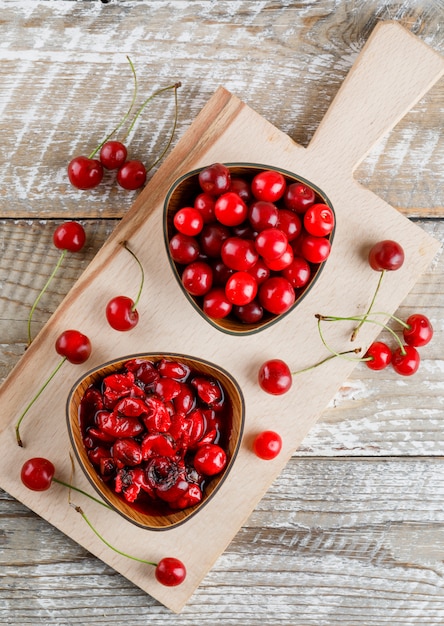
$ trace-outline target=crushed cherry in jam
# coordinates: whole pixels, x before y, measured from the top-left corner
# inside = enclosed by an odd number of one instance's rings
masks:
[[[100,477],[118,496],[138,510],[153,515],[165,515],[197,504],[203,499],[206,487],[214,476],[224,471],[228,460],[228,447],[232,424],[232,403],[222,384],[214,378],[200,372],[177,360],[136,358],[126,362],[121,370],[105,377],[87,389],[81,401],[79,409],[80,428],[89,459]]]

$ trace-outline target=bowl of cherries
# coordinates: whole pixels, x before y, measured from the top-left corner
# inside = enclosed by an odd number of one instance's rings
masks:
[[[168,257],[176,279],[188,299],[203,317],[214,326],[225,332],[238,335],[254,333],[274,323],[294,309],[316,282],[330,253],[335,229],[335,212],[327,196],[316,186],[288,171],[260,164],[232,164],[214,163],[183,175],[175,182],[167,194],[164,206],[164,236]]]
[[[244,421],[244,400],[240,389],[232,377],[224,370],[206,361],[184,355],[148,353],[133,355],[111,361],[90,371],[73,386],[67,401],[67,426],[74,452],[88,480],[110,507],[136,525],[152,530],[165,530],[179,525],[197,513],[215,493],[230,471],[240,445]]]

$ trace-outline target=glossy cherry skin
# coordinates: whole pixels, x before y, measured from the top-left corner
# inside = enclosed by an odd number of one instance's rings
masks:
[[[201,232],[204,222],[201,212],[193,207],[184,207],[177,212],[174,216],[173,222],[176,229],[181,233],[190,236],[196,236]]]
[[[86,240],[86,235],[83,226],[77,222],[73,221],[68,221],[58,226],[53,233],[53,242],[56,248],[63,250],[67,250],[71,252],[79,252],[83,247]]]
[[[369,264],[374,271],[393,271],[398,269],[403,265],[404,259],[404,251],[400,244],[392,240],[382,240],[384,241],[377,242],[370,250],[368,257]]]
[[[91,353],[91,342],[87,336],[76,330],[66,330],[57,338],[55,346],[57,353],[66,358],[70,362],[74,364],[82,364],[88,359]]]
[[[71,160],[68,166],[68,176],[72,185],[78,189],[85,190],[91,189],[97,187],[103,179],[103,166],[99,160],[90,158],[85,156],[78,156]]]
[[[277,228],[268,228],[261,231],[257,236],[255,240],[255,246],[257,251],[264,259],[269,260],[277,259],[287,250],[288,240],[285,234]]]
[[[160,584],[171,587],[181,584],[186,579],[186,569],[183,563],[179,559],[171,557],[165,557],[159,561],[155,569],[155,577]]]
[[[233,304],[239,306],[245,305],[251,302],[256,296],[258,288],[257,282],[252,275],[244,271],[237,271],[230,276],[225,286],[225,293],[229,301]]]
[[[258,434],[253,441],[253,451],[258,457],[264,460],[271,460],[277,457],[282,448],[282,440],[279,434],[269,429]]]
[[[220,223],[226,226],[230,227],[239,225],[246,219],[248,212],[247,206],[237,193],[232,192],[228,192],[218,197],[215,204],[215,216]]]
[[[414,346],[406,345],[402,347],[405,353],[404,355],[400,347],[393,352],[392,359],[392,366],[397,373],[404,376],[409,376],[414,374],[418,370],[420,363],[420,357],[419,353]]]
[[[118,170],[117,179],[118,184],[123,188],[127,190],[135,190],[143,187],[146,181],[147,173],[144,164],[138,160],[131,160],[133,161],[128,161]]]
[[[251,185],[251,191],[256,199],[274,203],[280,199],[284,194],[286,187],[285,177],[279,172],[272,170],[266,170],[257,174],[253,179]]]
[[[252,226],[257,232],[269,228],[277,227],[279,217],[278,210],[276,206],[273,203],[264,201],[257,201],[249,204],[248,219]]]
[[[406,321],[408,328],[403,329],[403,335],[405,342],[409,345],[416,347],[421,347],[427,345],[433,337],[434,331],[429,319],[425,315],[419,314],[412,314]]]
[[[259,288],[259,302],[266,310],[276,315],[279,315],[289,310],[295,301],[295,292],[288,280],[281,276],[273,276],[266,280]]]
[[[223,287],[215,287],[205,294],[202,307],[205,314],[214,319],[221,319],[230,314],[233,306],[227,297]]]
[[[185,265],[196,261],[200,253],[200,247],[198,241],[193,237],[180,233],[178,233],[172,237],[169,243],[169,249],[172,259],[177,263]]]
[[[36,457],[28,460],[23,464],[21,471],[21,482],[29,489],[35,491],[44,491],[50,488],[55,471],[54,465],[47,459],[40,457]]]
[[[184,270],[182,274],[182,283],[187,292],[194,296],[201,296],[207,293],[212,286],[213,278],[212,268],[206,262],[197,261],[196,262],[189,264]]]
[[[214,213],[215,197],[209,194],[203,192],[197,195],[194,201],[194,208],[200,213],[205,224],[212,222],[215,218]]]
[[[304,213],[315,201],[315,193],[313,189],[303,183],[292,183],[287,188],[284,195],[284,203],[287,208],[298,213]]]
[[[325,237],[331,233],[335,224],[334,214],[331,208],[327,205],[320,203],[312,205],[306,212],[304,215],[304,226],[308,233],[317,237]]]
[[[111,299],[107,304],[105,312],[107,320],[111,327],[119,331],[126,331],[130,330],[136,326],[139,320],[139,315],[137,309],[134,308],[134,301],[130,298],[126,296],[118,296]]]
[[[258,375],[258,381],[261,388],[266,392],[272,395],[281,395],[289,391],[292,385],[292,376],[289,367],[283,360],[277,359],[272,359],[267,361],[260,367]]]
[[[283,269],[282,274],[290,283],[295,289],[304,287],[308,282],[310,278],[311,272],[310,266],[306,260],[301,257],[294,257],[290,265]]]
[[[199,446],[194,458],[193,464],[198,472],[206,476],[211,476],[221,473],[226,466],[227,462],[227,456],[223,448],[216,444],[205,444],[200,446]]]
[[[221,248],[221,257],[224,264],[231,269],[241,271],[246,271],[254,267],[259,258],[257,251],[252,240],[246,239],[239,237],[230,237],[224,241]]]
[[[301,232],[302,228],[302,223],[300,217],[294,212],[290,210],[286,209],[278,209],[278,220],[277,227],[286,235],[288,242],[294,241],[298,237]]]
[[[127,148],[122,142],[111,140],[104,143],[100,150],[99,157],[102,164],[106,169],[111,170],[118,169],[123,166],[127,158]]]
[[[231,175],[229,169],[224,165],[220,163],[215,163],[201,170],[198,176],[199,184],[203,192],[207,193],[213,196],[222,194],[229,191],[231,183]]]
[[[233,306],[233,312],[236,317],[242,322],[246,324],[255,324],[259,322],[263,317],[264,313],[264,308],[257,302],[257,298],[245,305],[237,306]]]
[[[317,264],[324,262],[330,254],[331,246],[329,239],[322,237],[318,237],[310,235],[306,235],[301,242],[301,252],[303,257],[310,263]]]
[[[389,347],[385,343],[380,341],[376,341],[371,344],[366,353],[364,358],[366,359],[370,357],[370,360],[366,360],[365,362],[368,368],[372,370],[378,371],[383,369],[388,366],[391,362],[392,358],[392,353]]]

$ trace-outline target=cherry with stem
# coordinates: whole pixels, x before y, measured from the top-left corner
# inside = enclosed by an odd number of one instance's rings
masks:
[[[62,356],[62,358],[37,392],[27,405],[19,417],[15,427],[15,431],[17,443],[20,447],[23,447],[23,442],[20,433],[20,426],[25,416],[61,368],[66,360],[73,364],[82,364],[88,359],[91,353],[91,343],[88,337],[77,330],[65,330],[57,339],[55,343],[56,352]]]
[[[137,310],[137,306],[142,293],[144,282],[144,270],[140,261],[136,255],[128,246],[126,240],[120,243],[133,257],[139,266],[141,276],[139,288],[135,301],[126,296],[117,296],[111,299],[108,303],[105,311],[107,320],[111,327],[119,331],[127,331],[135,327],[139,320],[139,314]]]
[[[64,259],[68,252],[79,252],[83,247],[85,243],[86,237],[85,231],[83,227],[80,223],[73,221],[68,221],[58,226],[53,233],[53,242],[55,247],[61,250],[59,258],[51,274],[32,305],[28,318],[28,348],[32,341],[31,327],[33,315],[42,297],[48,288],[56,274],[61,266]]]

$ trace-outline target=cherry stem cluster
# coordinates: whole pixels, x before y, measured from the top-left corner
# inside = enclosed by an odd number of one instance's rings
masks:
[[[136,309],[142,293],[143,289],[145,276],[143,267],[140,261],[136,255],[128,246],[127,241],[121,241],[121,245],[130,253],[137,263],[140,269],[141,275],[141,279],[139,289],[137,295],[131,308],[133,313]]]
[[[94,526],[89,519],[80,506],[70,503],[77,513],[79,513],[90,528],[101,541],[108,547],[115,552],[125,557],[148,565],[155,566],[158,564],[132,555],[130,555],[120,550],[108,542],[99,532]]]
[[[380,275],[378,283],[372,299],[366,313],[362,317],[359,321],[359,323],[352,333],[350,341],[354,341],[355,340],[359,331],[361,327],[366,321],[371,312],[373,307],[376,300],[377,295],[379,291],[384,277],[387,270],[381,270]]]
[[[138,88],[136,72],[133,64],[130,58],[127,55],[127,59],[130,65],[133,77],[133,94],[131,102],[129,107],[127,111],[120,122],[103,140],[91,153],[88,158],[92,159],[99,151],[105,143],[111,139],[114,135],[124,124],[128,118],[134,106],[136,100]]]
[[[40,388],[36,394],[27,405],[21,414],[16,424],[15,429],[17,444],[21,447],[23,447],[23,443],[20,434],[20,426],[25,416],[29,410],[45,389],[54,377],[62,366],[65,361],[66,361],[66,357],[63,357],[49,376]]]
[[[28,348],[32,341],[32,337],[31,328],[32,318],[35,310],[39,303],[41,298],[46,291],[61,265],[67,253],[67,249],[63,249],[59,257],[58,261],[51,274],[47,280],[45,284],[36,298],[31,308],[28,318]]]

